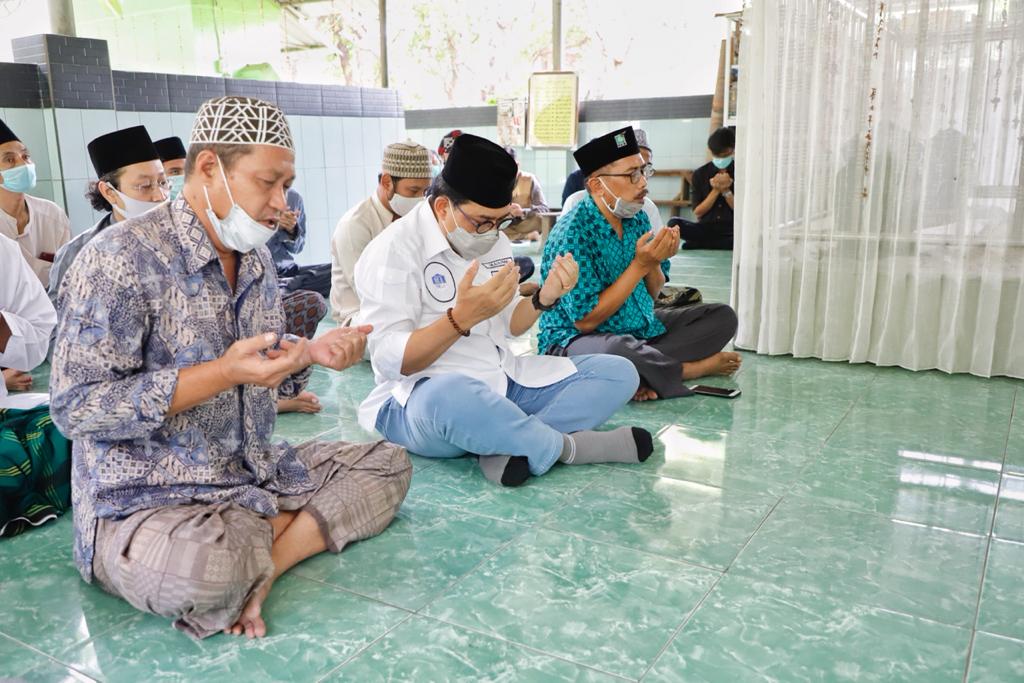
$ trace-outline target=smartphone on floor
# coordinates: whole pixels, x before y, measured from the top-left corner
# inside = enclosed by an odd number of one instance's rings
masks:
[[[690,388],[695,393],[701,395],[713,396],[730,399],[733,399],[741,395],[741,390],[734,388],[724,388],[705,385],[695,385]]]

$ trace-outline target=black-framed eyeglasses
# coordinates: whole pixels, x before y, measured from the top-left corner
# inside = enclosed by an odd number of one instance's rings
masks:
[[[476,221],[467,214],[459,206],[452,204],[472,226],[477,234],[484,234],[496,228],[503,231],[512,225],[514,218],[510,215],[496,221],[492,220]]]
[[[621,177],[629,177],[631,184],[638,184],[641,178],[651,178],[654,174],[655,170],[652,164],[648,163],[640,167],[635,169],[629,173],[608,173],[598,174],[598,177],[604,176]]]

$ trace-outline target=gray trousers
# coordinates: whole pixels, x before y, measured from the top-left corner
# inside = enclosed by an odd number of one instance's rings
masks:
[[[725,304],[701,304],[680,308],[659,308],[654,313],[666,327],[665,334],[649,339],[639,339],[630,335],[618,335],[607,333],[594,333],[581,335],[572,340],[566,348],[552,350],[553,355],[613,354],[624,357],[633,362],[641,378],[641,385],[652,389],[662,398],[688,396],[694,393],[682,382],[682,364],[706,358],[722,350],[735,335],[738,324],[737,316],[731,307]]]

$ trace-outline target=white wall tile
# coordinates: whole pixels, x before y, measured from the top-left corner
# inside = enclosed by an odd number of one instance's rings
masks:
[[[348,185],[345,179],[350,169],[327,167],[325,171],[325,175],[327,202],[327,216],[332,227],[355,202],[349,202],[348,195]]]
[[[194,123],[195,117],[193,113],[173,112],[170,114],[172,126],[172,134],[181,138],[187,146],[191,134],[191,130]]]
[[[340,117],[323,117],[323,142],[324,166],[328,169],[335,169],[344,167],[347,150],[344,140],[343,121]]]
[[[81,116],[83,137],[87,143],[95,138],[118,129],[116,113],[112,110],[98,110],[82,109]]]
[[[82,126],[81,110],[73,109],[55,109],[57,137],[59,145],[62,178],[86,178],[93,174],[93,170],[87,154],[86,145],[88,141],[85,137]]]
[[[350,117],[342,117],[342,123],[343,135],[345,150],[344,165],[349,167],[357,165],[361,167],[363,158],[363,137],[362,132],[361,119]]]
[[[168,112],[138,112],[139,124],[145,126],[151,137],[154,141],[173,136],[182,137],[175,130],[173,123],[172,114]],[[181,139],[187,143],[187,137]],[[121,111],[119,114],[119,125]]]
[[[302,119],[302,130],[303,134],[302,145],[298,148],[301,158],[296,161],[301,166],[307,169],[316,169],[322,173],[325,163],[323,117],[315,116],[291,117]]]
[[[139,112],[125,111],[116,111],[115,114],[116,125],[117,129],[122,129],[139,125],[143,125],[140,120]],[[149,132],[152,139],[159,139],[154,136],[152,131]]]

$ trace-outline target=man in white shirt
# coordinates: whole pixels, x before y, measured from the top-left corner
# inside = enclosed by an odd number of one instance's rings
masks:
[[[45,288],[48,284],[50,271],[57,251],[70,240],[70,221],[60,207],[50,201],[27,194],[36,186],[36,174],[29,150],[6,124],[0,120],[0,234],[16,242],[32,270]]]
[[[340,325],[347,326],[359,312],[360,303],[355,284],[355,266],[367,245],[394,221],[410,212],[421,202],[432,177],[432,166],[428,149],[409,140],[408,142],[389,144],[385,151],[377,188],[371,196],[348,211],[340,220],[333,235],[331,247],[332,263],[332,280],[330,296],[333,317]]]
[[[47,351],[51,332],[57,322],[55,310],[38,279],[23,258],[19,246],[12,240],[0,235],[0,366],[28,372],[43,362]],[[11,407],[6,387],[0,382],[0,409]]]
[[[605,432],[591,431],[624,405],[637,389],[639,379],[633,365],[608,355],[569,358],[515,356],[507,339],[526,333],[540,316],[576,285],[578,268],[571,254],[561,255],[540,289],[530,299],[516,297],[518,277],[509,241],[500,231],[511,223],[510,207],[517,170],[515,161],[496,143],[465,133],[454,141],[442,174],[433,181],[427,200],[369,244],[356,266],[356,284],[361,304],[359,324],[374,326],[369,345],[377,386],[359,409],[360,424],[424,457],[450,458],[475,453],[486,478],[511,487],[548,471],[556,463],[643,462],[652,450],[651,434],[633,426]]]
[[[8,394],[5,385],[0,382],[0,538],[16,535],[54,518],[69,509],[71,452],[69,443],[54,425],[50,417],[47,394]],[[24,259],[18,244],[0,235],[0,365],[27,373],[42,362],[47,350],[51,331],[56,323],[56,313],[35,273]]]

